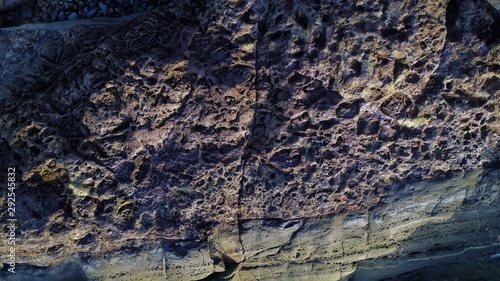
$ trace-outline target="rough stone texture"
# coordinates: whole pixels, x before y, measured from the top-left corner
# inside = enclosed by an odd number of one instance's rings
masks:
[[[497,169],[460,176],[445,181],[425,182],[397,187],[382,198],[380,205],[367,212],[323,217],[318,219],[302,219],[287,221],[268,220],[244,222],[241,237],[246,259],[241,269],[232,280],[305,280],[312,276],[317,276],[319,280],[335,280],[350,277],[354,280],[379,280],[416,269],[442,263],[447,263],[476,256],[487,256],[500,250],[500,213],[498,208],[500,175]],[[492,270],[490,278],[494,279],[500,276],[498,270]]]
[[[236,262],[234,251],[219,252],[212,238],[206,242],[184,241],[166,241],[159,238],[158,243],[140,243],[111,255],[81,256],[77,261],[91,280],[325,280],[393,280],[429,280],[411,271],[423,268],[428,275],[458,277],[466,278],[457,280],[484,280],[478,277],[494,280],[500,278],[500,272],[497,266],[483,267],[478,271],[474,267],[482,264],[495,265],[500,251],[500,169],[488,169],[469,173],[444,180],[403,184],[390,190],[381,200],[381,204],[368,212],[352,212],[315,218],[306,218],[291,220],[266,219],[242,221],[239,233],[232,234],[241,242],[239,251],[244,258]],[[469,270],[458,275],[455,267],[442,272],[440,265],[449,266],[461,261],[469,266]],[[49,279],[59,274],[59,266],[37,274]],[[24,275],[32,276],[32,271],[21,271]],[[25,280],[8,278],[6,280]]]
[[[15,275],[10,275],[6,276],[4,280],[15,281],[44,281],[48,280],[55,281],[66,281],[70,280],[75,281],[90,281],[85,271],[81,267],[80,265],[75,262],[66,262],[47,269],[39,267],[27,265],[23,265],[19,266]]]
[[[27,3],[29,1],[27,0],[1,0],[0,3],[0,12],[2,12],[10,10],[20,6]]]
[[[308,223],[302,218],[366,212],[367,221],[373,209],[384,210],[384,197],[411,192],[401,183],[449,177],[477,168],[499,167],[500,159],[500,78],[499,11],[486,1],[311,1],[215,1],[180,1],[160,8],[122,27],[75,26],[61,30],[10,29],[0,33],[0,56],[2,64],[0,79],[0,133],[1,165],[18,167],[17,207],[22,239],[17,255],[41,266],[67,259],[75,253],[98,254],[160,239],[206,241],[210,246],[193,257],[221,254],[226,263],[242,264],[248,261],[249,246],[243,244],[247,220],[251,229],[263,219],[285,220],[291,230]],[[215,258],[198,271],[198,280],[220,269]],[[361,238],[367,235],[362,219],[354,224]],[[280,249],[272,238],[269,253]]]

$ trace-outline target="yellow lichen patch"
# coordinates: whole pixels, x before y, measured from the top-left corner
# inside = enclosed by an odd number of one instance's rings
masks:
[[[71,181],[69,185],[68,186],[72,191],[74,195],[79,196],[88,196],[89,194],[90,187],[94,186],[94,181],[91,179],[79,180],[81,179],[76,179],[72,181]]]
[[[375,87],[364,87],[360,95],[365,101],[375,101],[379,100],[384,96],[384,92],[379,88]]]
[[[242,44],[240,48],[241,48],[242,51],[249,53],[253,53],[255,49],[256,45],[255,42],[251,42],[253,43],[243,44]]]
[[[403,126],[409,128],[421,128],[428,124],[430,124],[429,123],[431,119],[430,118],[418,117],[419,118],[411,119],[407,119],[397,120],[398,124],[401,126]]]
[[[332,63],[328,60],[326,59],[319,62],[319,64],[318,69],[323,70],[330,71],[332,67]]]
[[[496,135],[500,135],[500,122],[495,122],[497,123],[493,123],[488,125],[488,129],[489,129],[491,133],[495,133]]]
[[[29,172],[24,175],[23,180],[28,184],[33,185],[44,184],[42,183],[51,184],[62,184],[68,180],[68,172],[62,164],[57,163],[55,159],[48,159],[45,163],[38,166],[34,168]]]
[[[133,218],[135,213],[133,209],[134,207],[134,205],[132,201],[128,200],[122,201],[121,200],[117,202],[116,206],[116,210],[120,215],[120,216],[128,218]]]
[[[179,60],[179,61],[174,64],[173,64],[169,66],[169,70],[174,71],[184,71],[185,67],[187,66],[189,62],[186,60]]]

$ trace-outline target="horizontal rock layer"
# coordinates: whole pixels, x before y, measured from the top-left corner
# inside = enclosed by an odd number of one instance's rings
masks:
[[[435,268],[459,261],[464,261],[470,264],[493,263],[500,250],[500,169],[490,169],[468,173],[446,180],[409,183],[389,192],[380,205],[367,212],[355,212],[331,216],[290,220],[279,220],[271,219],[242,221],[237,232],[224,238],[214,237],[205,242],[185,241],[160,241],[156,243],[127,249],[109,256],[95,256],[73,260],[73,264],[66,264],[47,270],[31,270],[48,280],[62,268],[76,267],[68,271],[80,277],[82,269],[91,280],[302,280],[380,280],[384,278],[395,278],[402,274],[421,268]],[[500,272],[494,267],[477,271],[471,270],[465,274],[471,280],[485,275],[491,280],[500,277]],[[227,246],[232,239],[239,242],[231,249]],[[460,277],[452,271],[448,276]],[[7,280],[21,280],[25,279],[7,278]],[[241,259],[235,259],[240,254]]]

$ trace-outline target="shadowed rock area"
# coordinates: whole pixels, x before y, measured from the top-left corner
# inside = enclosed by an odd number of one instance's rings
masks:
[[[496,1],[208,1],[176,1],[139,17],[110,24],[90,23],[22,27],[0,30],[0,109],[0,166],[17,168],[16,213],[19,223],[17,253],[20,262],[44,267],[72,259],[92,280],[203,280],[258,280],[343,280],[377,280],[448,262],[457,257],[488,260],[499,251],[498,169],[500,162],[500,53],[499,38],[500,14]],[[6,213],[6,204],[1,204],[0,212]]]

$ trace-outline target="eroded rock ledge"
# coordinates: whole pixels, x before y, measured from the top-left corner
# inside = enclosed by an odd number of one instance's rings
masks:
[[[75,264],[66,264],[47,271],[38,270],[38,275],[48,280],[63,269],[83,278],[82,269],[91,280],[311,280],[380,280],[384,278],[394,278],[417,269],[440,266],[459,261],[466,261],[472,269],[472,264],[495,263],[495,257],[500,251],[500,169],[488,169],[469,173],[445,180],[417,182],[402,185],[388,192],[381,200],[381,204],[366,212],[351,212],[337,215],[289,220],[277,220],[269,219],[242,221],[237,233],[222,233],[205,241],[165,241],[160,239],[154,243],[136,242],[143,244],[108,256],[90,256],[72,259]],[[466,271],[459,276],[468,280],[484,276],[492,279],[500,277],[497,267]],[[451,272],[450,277],[457,276],[458,272]],[[7,278],[7,280],[21,280],[25,279]],[[230,241],[238,241],[231,245]]]
[[[160,241],[189,241],[185,244],[165,243],[190,257],[191,242],[194,260],[207,256],[205,269],[197,269],[200,278],[239,264],[238,274],[262,274],[251,270],[264,262],[277,273],[286,245],[305,242],[298,241],[292,230],[313,235],[312,225],[352,225],[353,236],[369,238],[375,233],[387,234],[374,223],[373,210],[396,210],[397,202],[387,198],[430,198],[409,192],[407,182],[450,178],[472,170],[498,167],[500,159],[499,122],[500,82],[499,11],[487,1],[335,1],[320,3],[305,1],[179,1],[119,26],[76,25],[68,29],[15,29],[0,31],[0,57],[3,61],[0,78],[0,131],[1,167],[18,167],[17,207],[20,224],[18,257],[38,265],[51,265],[80,254],[92,257],[126,248],[148,247]],[[320,259],[337,264],[343,260],[330,251],[349,239],[349,228],[343,232],[333,232],[329,254],[304,262],[307,252],[291,259],[290,263],[333,270],[329,276],[350,273],[354,267],[336,269]],[[270,234],[281,227],[290,231],[284,239],[267,241],[255,229],[269,229]],[[455,211],[441,210],[429,221],[439,233],[441,219],[455,216]],[[343,255],[352,265],[371,251]],[[374,253],[391,254],[397,245],[390,241],[386,252],[374,242]],[[426,191],[439,197],[453,195],[438,187]],[[245,236],[264,239],[260,246],[245,244]],[[486,193],[476,204],[483,206],[494,193]],[[486,220],[494,220],[496,212],[484,212]],[[495,236],[484,244],[496,248]],[[216,249],[222,257],[214,258],[209,249]],[[471,212],[463,211],[469,226]],[[404,220],[393,222],[404,229]],[[440,248],[433,244],[422,249]],[[498,220],[491,222],[495,232]],[[272,255],[276,263],[265,260]]]

